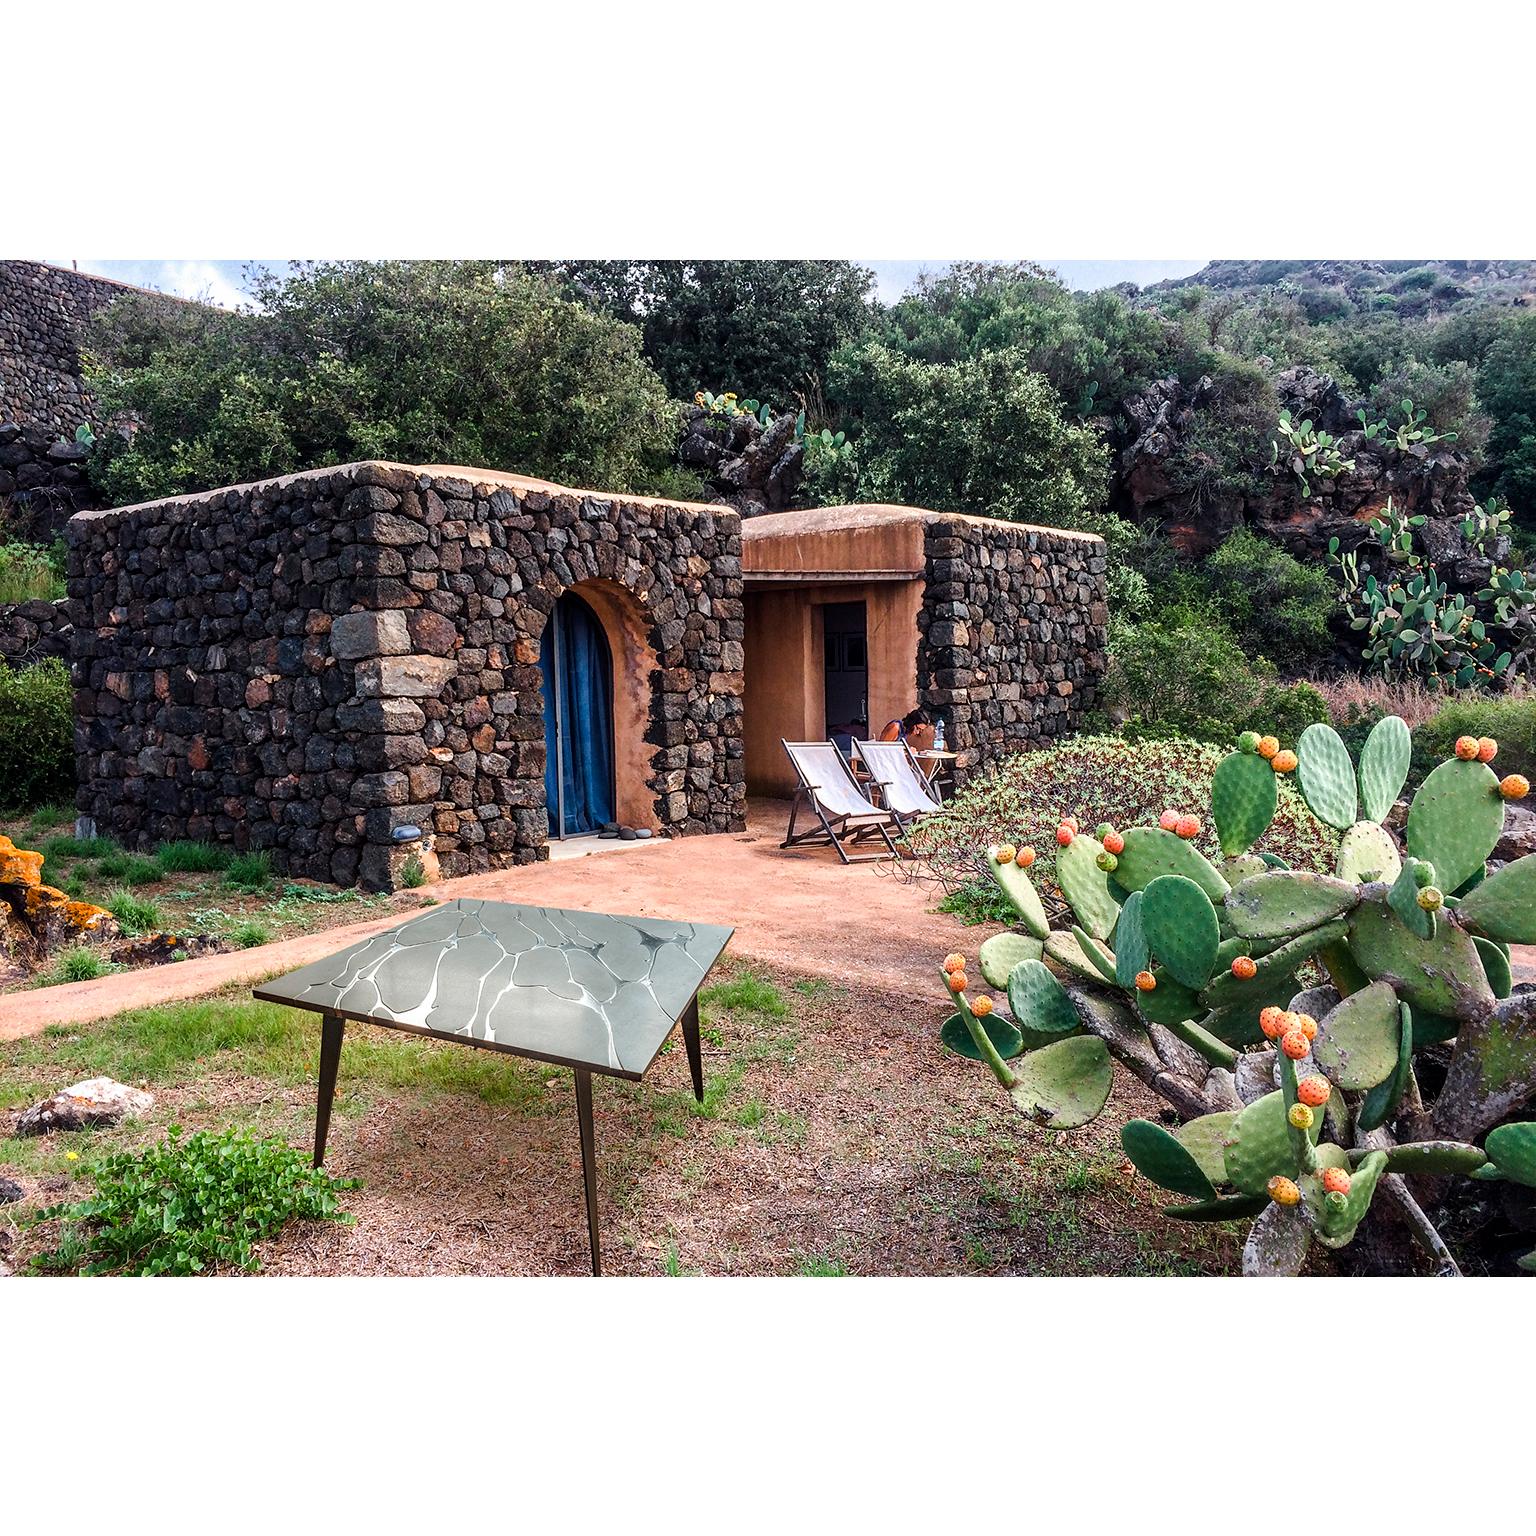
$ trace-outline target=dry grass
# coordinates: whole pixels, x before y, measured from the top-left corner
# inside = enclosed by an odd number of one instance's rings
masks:
[[[1347,674],[1336,678],[1315,680],[1314,685],[1325,700],[1333,725],[1342,726],[1375,712],[1400,715],[1411,728],[1416,728],[1434,716],[1446,701],[1446,695],[1416,679],[1391,679],[1378,675]]]

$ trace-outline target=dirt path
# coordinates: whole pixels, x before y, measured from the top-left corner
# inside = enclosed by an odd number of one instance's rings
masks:
[[[728,954],[883,992],[923,986],[922,972],[954,947],[972,949],[995,928],[965,928],[953,917],[932,912],[937,893],[899,878],[885,865],[842,866],[830,850],[782,850],[778,847],[788,808],[776,802],[758,802],[745,833],[662,841],[574,857],[440,882],[429,893],[440,901],[472,897],[727,924],[737,929]],[[193,997],[295,969],[399,922],[423,894],[406,891],[385,916],[257,948],[0,997],[0,1041],[26,1038],[53,1024],[87,1022],[131,1009]]]

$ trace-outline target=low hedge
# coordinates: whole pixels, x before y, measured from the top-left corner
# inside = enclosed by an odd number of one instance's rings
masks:
[[[73,797],[75,772],[72,690],[68,670],[60,660],[53,658],[15,670],[0,662],[0,804],[9,809],[21,809]]]
[[[1455,739],[1463,735],[1494,737],[1500,746],[1494,767],[1502,774],[1517,773],[1536,780],[1536,696],[1511,698],[1469,696],[1447,704],[1414,733],[1415,746],[1421,746],[1436,761],[1453,755]]]

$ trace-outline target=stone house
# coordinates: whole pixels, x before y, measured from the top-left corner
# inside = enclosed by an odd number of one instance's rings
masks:
[[[614,822],[664,836],[730,832],[745,826],[746,794],[789,788],[779,738],[822,738],[839,725],[878,728],[921,702],[945,722],[961,778],[999,753],[1067,733],[1092,704],[1104,659],[1104,546],[1089,536],[901,507],[834,508],[742,519],[731,508],[577,490],[479,469],[365,462],[119,509],[78,513],[68,526],[80,813],[130,846],[188,837],[268,850],[278,871],[340,884],[391,885],[410,856],[452,875],[543,857],[550,841]]]

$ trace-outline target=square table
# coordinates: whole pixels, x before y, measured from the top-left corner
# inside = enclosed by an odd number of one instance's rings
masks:
[[[681,1023],[696,1098],[704,1100],[697,993],[735,930],[721,926],[460,898],[252,990],[256,998],[322,1014],[314,1164],[323,1163],[345,1021],[358,1021],[570,1067],[574,1069],[592,1272],[600,1275],[591,1079],[593,1073],[640,1081],[674,1026]]]

